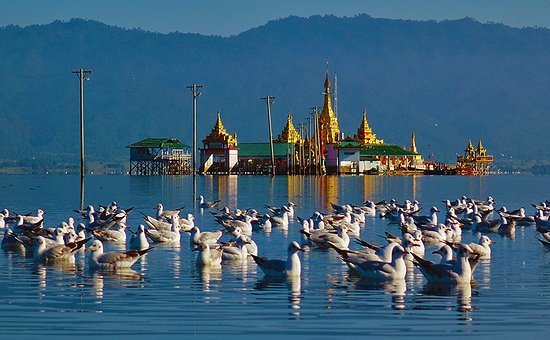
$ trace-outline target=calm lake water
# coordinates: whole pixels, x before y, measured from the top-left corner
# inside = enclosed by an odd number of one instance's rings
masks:
[[[76,267],[42,266],[18,253],[0,251],[0,334],[30,336],[38,335],[119,335],[123,336],[176,335],[195,335],[214,338],[240,336],[279,335],[315,337],[328,336],[443,336],[474,335],[488,337],[503,335],[510,337],[547,334],[550,322],[550,253],[537,242],[534,227],[517,228],[515,239],[490,234],[494,241],[492,260],[480,264],[474,274],[475,282],[472,286],[440,287],[429,285],[417,269],[411,268],[404,283],[372,284],[350,273],[334,252],[311,249],[301,256],[303,269],[300,280],[268,280],[252,260],[245,265],[223,266],[222,270],[198,271],[195,265],[195,254],[189,250],[188,234],[183,234],[180,248],[158,247],[134,265],[133,270],[113,275],[91,271],[87,264],[88,254],[78,254]],[[492,194],[498,204],[513,209],[523,206],[532,214],[531,204],[550,198],[550,176],[494,176],[479,178],[455,177],[288,177],[201,177],[196,178],[196,192],[210,200],[219,199],[230,208],[253,208],[263,212],[263,204],[282,205],[290,200],[297,203],[296,216],[308,217],[316,210],[327,211],[330,202],[359,204],[365,200],[418,199],[426,212],[433,204],[443,209],[442,199],[455,199],[463,195],[483,199]],[[160,201],[167,209],[186,206],[185,212],[196,213],[196,223],[203,230],[220,229],[208,211],[193,210],[193,177],[88,176],[86,180],[85,204],[107,204],[114,200],[122,207],[134,207],[128,223],[134,231],[142,221],[139,211],[153,216],[153,207]],[[0,208],[22,213],[34,212],[38,207],[46,211],[46,226],[54,226],[71,216],[80,203],[79,176],[0,176]],[[253,234],[262,255],[271,258],[286,258],[286,248],[290,240],[300,240],[299,223],[292,223],[287,233],[275,228],[268,234],[262,232]],[[398,234],[398,228],[379,218],[368,218],[360,238],[380,243],[385,230]],[[466,231],[462,238],[463,242],[477,241],[478,236]],[[433,260],[440,259],[427,248],[426,257]]]

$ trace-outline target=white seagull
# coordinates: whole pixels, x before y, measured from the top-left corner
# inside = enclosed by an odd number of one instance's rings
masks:
[[[91,246],[84,250],[92,252],[92,256],[89,257],[89,268],[114,270],[130,268],[133,264],[145,254],[151,251],[153,248],[138,251],[134,250],[123,252],[114,252],[104,253],[103,245],[101,241],[95,239]]]
[[[299,257],[297,253],[306,251],[295,241],[292,241],[288,247],[288,255],[286,261],[280,260],[270,260],[264,257],[254,256],[256,255],[251,255],[264,274],[268,276],[300,276],[301,272],[301,265]]]

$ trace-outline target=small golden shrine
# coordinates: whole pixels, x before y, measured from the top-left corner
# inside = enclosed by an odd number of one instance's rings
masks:
[[[493,161],[493,155],[487,155],[487,150],[483,146],[480,140],[476,149],[470,139],[467,146],[467,147],[464,151],[464,156],[457,156],[457,174],[462,175],[472,175],[476,176],[483,175],[489,175],[490,165]]]
[[[365,109],[363,112],[363,116],[361,124],[357,131],[357,133],[354,137],[355,140],[362,145],[383,145],[385,141],[376,138],[376,134],[372,133],[372,129],[369,126],[367,119],[367,112]]]
[[[237,137],[236,132],[233,136],[227,132],[221,120],[220,112],[218,109],[217,114],[217,118],[214,126],[211,132],[203,141],[204,147],[213,148],[221,148],[222,146],[226,148],[234,148],[237,144]]]
[[[324,95],[324,103],[323,108],[318,120],[319,124],[320,140],[323,145],[330,144],[334,144],[340,140],[340,131],[337,118],[333,110],[331,100],[331,95],[330,88],[331,86],[329,78],[328,69],[326,75],[324,86],[325,90]]]
[[[293,124],[292,119],[291,113],[288,113],[287,122],[283,130],[276,141],[276,142],[287,143],[295,144],[298,143],[302,143],[302,139],[299,133],[295,128]]]

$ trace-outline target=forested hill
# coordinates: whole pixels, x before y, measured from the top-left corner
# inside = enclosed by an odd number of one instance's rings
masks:
[[[348,134],[354,134],[360,122],[362,109],[368,108],[368,121],[376,134],[389,143],[408,146],[412,129],[416,132],[418,149],[425,154],[434,153],[437,160],[452,160],[463,151],[469,138],[475,143],[481,138],[485,147],[499,159],[550,159],[550,30],[540,28],[513,28],[499,24],[482,24],[470,19],[437,22],[379,19],[361,15],[350,19],[331,16],[293,17],[273,21],[235,36],[224,37],[177,33],[163,34],[118,28],[97,22],[78,19],[28,27],[7,26],[0,29],[0,116],[2,120],[0,139],[0,157],[7,159],[77,159],[79,152],[79,124],[78,79],[71,71],[81,67],[93,69],[91,80],[85,83],[86,143],[89,160],[127,160],[127,145],[146,137],[176,137],[191,144],[191,91],[185,87],[193,82],[205,85],[198,100],[198,141],[211,131],[218,108],[228,131],[237,131],[240,142],[267,141],[266,107],[260,98],[269,95],[277,97],[272,109],[275,134],[281,131],[288,112],[292,112],[295,124],[303,122],[313,106],[321,106],[327,58],[331,77],[338,75],[338,109],[340,128]]]

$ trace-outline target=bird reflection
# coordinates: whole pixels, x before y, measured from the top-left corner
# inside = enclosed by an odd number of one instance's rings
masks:
[[[171,261],[173,272],[174,277],[175,279],[179,279],[180,278],[181,268],[181,257],[180,252],[171,252],[173,253],[173,257]],[[143,262],[144,260],[142,258],[142,265],[143,267]],[[146,261],[145,264],[146,266]]]
[[[38,290],[41,292],[44,292],[47,286],[46,277],[47,279],[47,269],[45,265],[39,264],[36,267],[36,272],[38,279],[38,285],[40,289]],[[41,293],[38,295],[43,296],[43,293]]]
[[[105,281],[110,282],[112,285],[124,287],[136,287],[140,288],[144,286],[142,284],[136,285],[134,283],[143,281],[143,275],[138,272],[134,270],[129,268],[112,270],[101,269],[97,269],[92,271],[92,289],[91,294],[97,298],[102,299],[104,295],[104,291]]]
[[[91,295],[101,300],[103,298],[104,294],[104,278],[102,273],[95,271],[92,275],[92,286]],[[96,302],[100,304],[100,301]]]
[[[491,281],[491,259],[487,259],[483,260],[480,260],[480,261],[477,267],[476,274],[476,280],[480,282],[480,284],[487,285],[489,285]]]
[[[301,277],[299,276],[280,277],[264,276],[260,281],[259,280],[253,288],[257,290],[274,289],[280,289],[286,287],[288,291],[288,306],[290,310],[289,315],[294,319],[299,319],[301,314],[300,312],[301,306],[302,295],[301,286]]]
[[[470,283],[456,284],[432,283],[427,283],[421,293],[424,295],[445,296],[457,296],[457,311],[465,314],[460,316],[459,320],[471,321],[472,319],[470,313],[473,310],[477,308],[472,305],[472,285],[476,286],[475,282]]]
[[[222,271],[220,266],[216,267],[204,266],[202,267],[197,267],[197,271],[200,277],[202,284],[202,290],[205,292],[209,292],[213,291],[211,281],[221,281],[222,277]],[[206,301],[204,302],[208,303],[209,301],[207,297],[205,297]]]
[[[383,290],[387,294],[391,295],[391,308],[395,310],[402,310],[406,309],[405,299],[406,293],[406,283],[405,279],[401,279],[388,281],[384,282],[376,281],[360,278],[360,279],[353,282],[350,287],[359,290]]]

